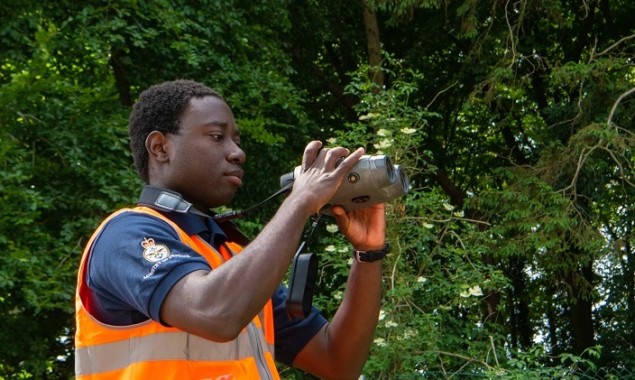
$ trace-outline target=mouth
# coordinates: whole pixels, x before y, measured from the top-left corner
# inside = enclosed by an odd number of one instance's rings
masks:
[[[225,173],[225,175],[229,180],[231,182],[235,185],[237,186],[241,186],[244,173],[242,169],[238,169],[236,170],[230,171]]]

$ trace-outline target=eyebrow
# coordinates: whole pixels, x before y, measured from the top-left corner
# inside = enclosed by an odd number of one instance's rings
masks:
[[[215,126],[225,128],[229,127],[227,126],[229,125],[225,122],[217,121],[211,121],[213,122],[209,122],[202,125],[205,126]]]
[[[203,124],[203,126],[214,127],[219,127],[225,130],[229,127],[228,123],[219,121],[214,121],[207,123]],[[241,136],[241,132],[239,128],[237,126],[236,129],[236,135],[240,137]]]

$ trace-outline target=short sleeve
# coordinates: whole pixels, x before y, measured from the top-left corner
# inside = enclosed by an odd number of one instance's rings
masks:
[[[181,242],[176,231],[166,222],[150,215],[131,211],[127,211],[116,216],[105,225],[93,244],[88,264],[88,276],[87,283],[91,291],[91,313],[102,322],[115,325],[130,325],[150,318],[160,322],[160,309],[165,298],[174,285],[182,278],[193,271],[212,269],[203,257]]]
[[[290,318],[287,313],[286,308],[287,289],[281,285],[272,298],[274,310],[275,340],[275,354],[276,360],[288,366],[291,366],[297,355],[316,334],[320,331],[327,321],[317,308],[313,307],[309,315],[305,318]]]

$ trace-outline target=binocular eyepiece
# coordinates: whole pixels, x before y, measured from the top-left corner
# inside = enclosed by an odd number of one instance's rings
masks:
[[[375,204],[386,202],[406,194],[410,188],[408,177],[399,165],[394,165],[388,155],[363,155],[347,175],[337,191],[327,205],[322,208],[320,212],[327,215],[332,215],[330,206],[339,205],[347,211],[368,207]],[[281,188],[295,181],[302,167],[298,166],[293,171],[280,176],[280,184]]]

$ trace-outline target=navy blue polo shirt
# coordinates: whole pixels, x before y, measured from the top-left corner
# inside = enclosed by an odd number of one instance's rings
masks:
[[[88,264],[87,283],[91,290],[90,297],[91,313],[102,322],[113,325],[124,326],[141,322],[150,318],[160,322],[160,311],[162,303],[173,286],[186,275],[197,270],[213,270],[203,257],[181,242],[176,232],[164,221],[150,215],[130,211],[126,211],[112,218],[104,227],[95,240]],[[274,313],[276,360],[290,366],[295,357],[327,321],[315,307],[307,318],[290,320],[286,312],[287,289],[281,285],[272,297]],[[194,214],[166,213],[168,217],[190,235],[197,234],[216,247],[226,241],[226,235],[212,219],[204,219]]]

